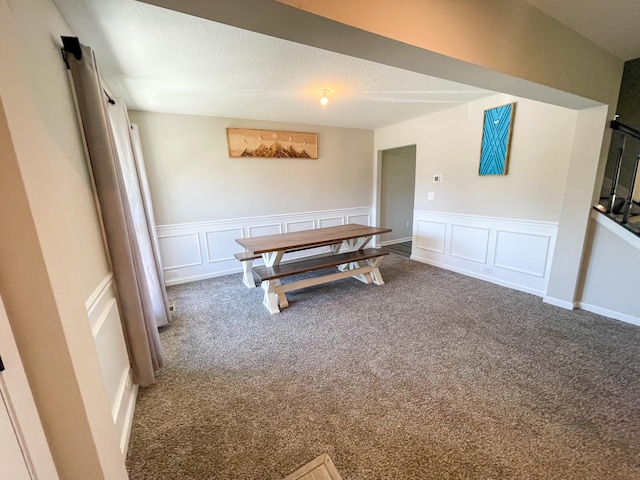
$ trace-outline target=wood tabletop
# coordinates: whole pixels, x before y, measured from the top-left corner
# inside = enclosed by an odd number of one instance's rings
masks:
[[[243,246],[247,250],[255,254],[259,254],[276,251],[309,248],[336,243],[341,241],[370,236],[391,232],[389,228],[367,226],[356,224],[347,224],[345,225],[320,228],[295,232],[247,238],[236,239],[236,242]]]

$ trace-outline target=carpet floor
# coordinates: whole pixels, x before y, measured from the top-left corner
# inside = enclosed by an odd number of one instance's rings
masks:
[[[169,287],[168,294],[177,303],[172,323],[160,333],[166,361],[155,385],[139,390],[127,460],[131,479],[281,479],[321,454],[328,454],[344,479],[519,479],[607,480],[640,478],[640,328],[583,311],[568,311],[543,303],[540,298],[389,254],[380,265],[386,285],[365,285],[351,278],[287,294],[291,307],[271,316],[262,305],[262,289],[246,289],[239,274]]]

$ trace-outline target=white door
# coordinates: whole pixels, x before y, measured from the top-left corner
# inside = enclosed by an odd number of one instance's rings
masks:
[[[16,345],[3,302],[0,296],[0,353],[4,370],[0,371],[0,478],[15,480],[54,480],[58,477],[36,408]]]

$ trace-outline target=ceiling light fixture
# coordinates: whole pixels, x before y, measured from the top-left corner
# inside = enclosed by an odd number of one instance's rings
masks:
[[[323,89],[321,92],[322,95],[320,99],[320,103],[324,106],[327,105],[328,101],[327,95],[329,92],[329,90],[327,89]]]

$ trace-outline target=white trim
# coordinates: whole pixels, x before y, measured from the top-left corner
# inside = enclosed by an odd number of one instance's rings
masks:
[[[323,228],[322,223],[323,222],[330,222],[334,220],[338,220],[340,221],[340,225],[344,225],[345,221],[344,216],[337,216],[335,217],[325,217],[319,218],[317,219],[317,223],[319,228]]]
[[[543,296],[543,302],[548,304],[562,308],[568,310],[574,310],[576,307],[575,303],[548,296]]]
[[[98,285],[94,291],[85,302],[85,305],[88,315],[91,316],[99,301],[102,296],[105,292],[111,285],[114,279],[113,272],[109,272]]]
[[[114,405],[112,405],[112,416],[115,422],[116,418],[117,419],[125,393],[128,381],[131,374],[131,369],[129,368],[122,372],[115,398]]]
[[[279,222],[278,223],[266,224],[253,225],[249,225],[247,228],[248,234],[249,232],[249,237],[253,237],[253,230],[256,229],[270,227],[277,227],[278,231],[279,234],[284,232],[283,231],[282,224],[283,223]]]
[[[638,249],[640,249],[640,238],[628,230],[624,227],[608,217],[604,214],[592,209],[591,212],[591,218],[597,222],[597,223],[627,242],[628,243]]]
[[[316,224],[314,220],[312,219],[304,219],[302,220],[288,221],[284,222],[285,228],[285,232],[295,232],[295,230],[290,230],[290,226],[292,225],[301,224],[311,224],[311,228],[309,229],[314,229],[316,228]]]
[[[637,317],[603,308],[585,303],[581,302],[577,302],[577,307],[581,309],[620,321],[638,326],[640,326],[640,317]]]
[[[372,219],[372,207],[359,207],[331,210],[241,218],[174,225],[162,225],[157,227],[160,239],[169,236],[183,236],[192,235],[198,237],[199,243],[180,244],[172,245],[169,250],[166,243],[160,253],[179,261],[189,261],[195,258],[207,258],[206,263],[176,266],[170,264],[164,257],[162,261],[164,268],[166,285],[168,286],[242,272],[242,266],[232,255],[243,250],[235,239],[255,235],[266,234],[269,229],[280,232],[289,231],[290,226],[304,224],[310,227],[319,228],[328,224],[334,225],[347,223],[349,218],[355,219],[360,223]],[[211,232],[227,232],[237,230],[237,236],[229,235],[217,235]],[[221,258],[212,259],[210,254],[216,250]],[[305,256],[305,253],[292,254],[296,258]],[[206,251],[202,252],[202,242],[206,243]],[[318,252],[310,250],[307,254],[310,255]],[[197,248],[198,252],[193,251]]]
[[[197,247],[199,262],[177,265],[173,265],[168,267],[164,267],[163,270],[166,271],[187,267],[203,265],[204,263],[201,250],[202,248],[201,244],[200,237],[197,232],[195,233],[167,234],[163,235],[158,235],[158,241],[165,238],[195,236],[197,243]],[[166,264],[166,261],[161,263]]]
[[[442,216],[476,220],[483,222],[487,221],[505,223],[513,223],[519,225],[527,224],[533,226],[557,227],[560,222],[543,221],[524,219],[520,219],[497,217],[453,213],[425,210],[414,210],[414,214],[418,214],[432,216]]]
[[[412,241],[412,237],[407,237],[403,238],[391,240],[390,240],[378,243],[378,246],[384,246],[408,242]]]
[[[546,294],[549,273],[557,231],[557,223],[507,219],[415,210],[412,252],[411,258],[480,279],[540,296]],[[532,250],[524,248],[519,242],[499,242],[501,232],[533,237],[537,240]],[[543,245],[538,238],[548,238],[547,242]]]
[[[184,277],[174,278],[165,280],[166,286],[171,286],[186,283],[213,278],[234,274],[243,272],[241,265],[237,268],[231,269],[196,275],[192,275]],[[235,257],[233,260],[236,262]]]
[[[202,232],[205,243],[205,248],[207,256],[207,263],[213,263],[222,262],[235,259],[233,255],[227,257],[214,259],[210,247],[211,243],[209,240],[209,234],[216,234],[222,232],[234,232],[232,231],[240,232],[240,238],[244,238],[245,231],[242,227],[235,226],[235,227],[223,229],[211,230],[203,230]]]
[[[437,221],[418,219],[415,218],[415,212],[414,215],[414,225],[413,232],[414,236],[417,236],[419,232],[419,227],[420,223],[428,223],[433,224],[442,225],[444,229],[442,237],[442,248],[440,249],[432,248],[419,245],[421,243],[415,240],[414,241],[411,247],[422,250],[441,254],[445,254],[446,247],[448,238],[447,231],[447,222]]]
[[[340,212],[344,212],[333,218],[338,218],[348,216],[350,212],[358,212],[364,210],[371,213],[372,209],[371,205],[362,207],[352,207],[341,209],[322,210],[306,212],[301,212],[286,214],[267,215],[251,217],[243,217],[228,219],[215,220],[200,222],[195,222],[176,224],[169,224],[159,225],[156,227],[158,231],[177,228],[182,229],[190,227],[195,228],[199,228],[208,225],[225,225],[231,223],[241,223],[250,224],[266,220],[271,220],[279,218],[290,218],[314,216],[315,217],[322,215]]]
[[[127,452],[132,428],[136,401],[138,390],[138,385],[133,384],[131,371],[130,369],[124,380],[125,382],[123,387],[121,399],[119,403],[120,407],[118,411],[118,418],[123,417],[120,443],[120,449],[125,457]]]
[[[449,256],[455,257],[474,262],[487,265],[489,254],[489,240],[491,232],[491,228],[472,225],[468,225],[455,223],[450,223],[449,248]],[[484,259],[481,260],[463,255],[453,253],[454,249],[454,235],[455,227],[459,227],[463,228],[481,230],[486,232],[485,248],[484,255]]]
[[[505,287],[539,296],[543,296],[544,292],[524,285],[517,284],[474,272],[470,270],[431,260],[418,257],[411,255],[410,259],[413,260],[447,270],[451,271],[499,285]]]
[[[105,306],[102,311],[99,318],[96,322],[92,327],[92,333],[94,340],[98,335],[107,318],[108,318],[114,306],[117,306],[117,302],[115,297],[112,297]]]
[[[502,229],[497,228],[496,231],[496,237],[494,249],[494,266],[516,272],[539,277],[544,278],[547,268],[549,257],[549,251],[551,244],[552,236],[548,234],[527,232],[521,231]],[[534,237],[546,238],[547,241],[545,255],[545,259],[540,272],[536,272],[517,268],[499,263],[495,261],[499,245],[499,237],[502,232],[529,236]]]

